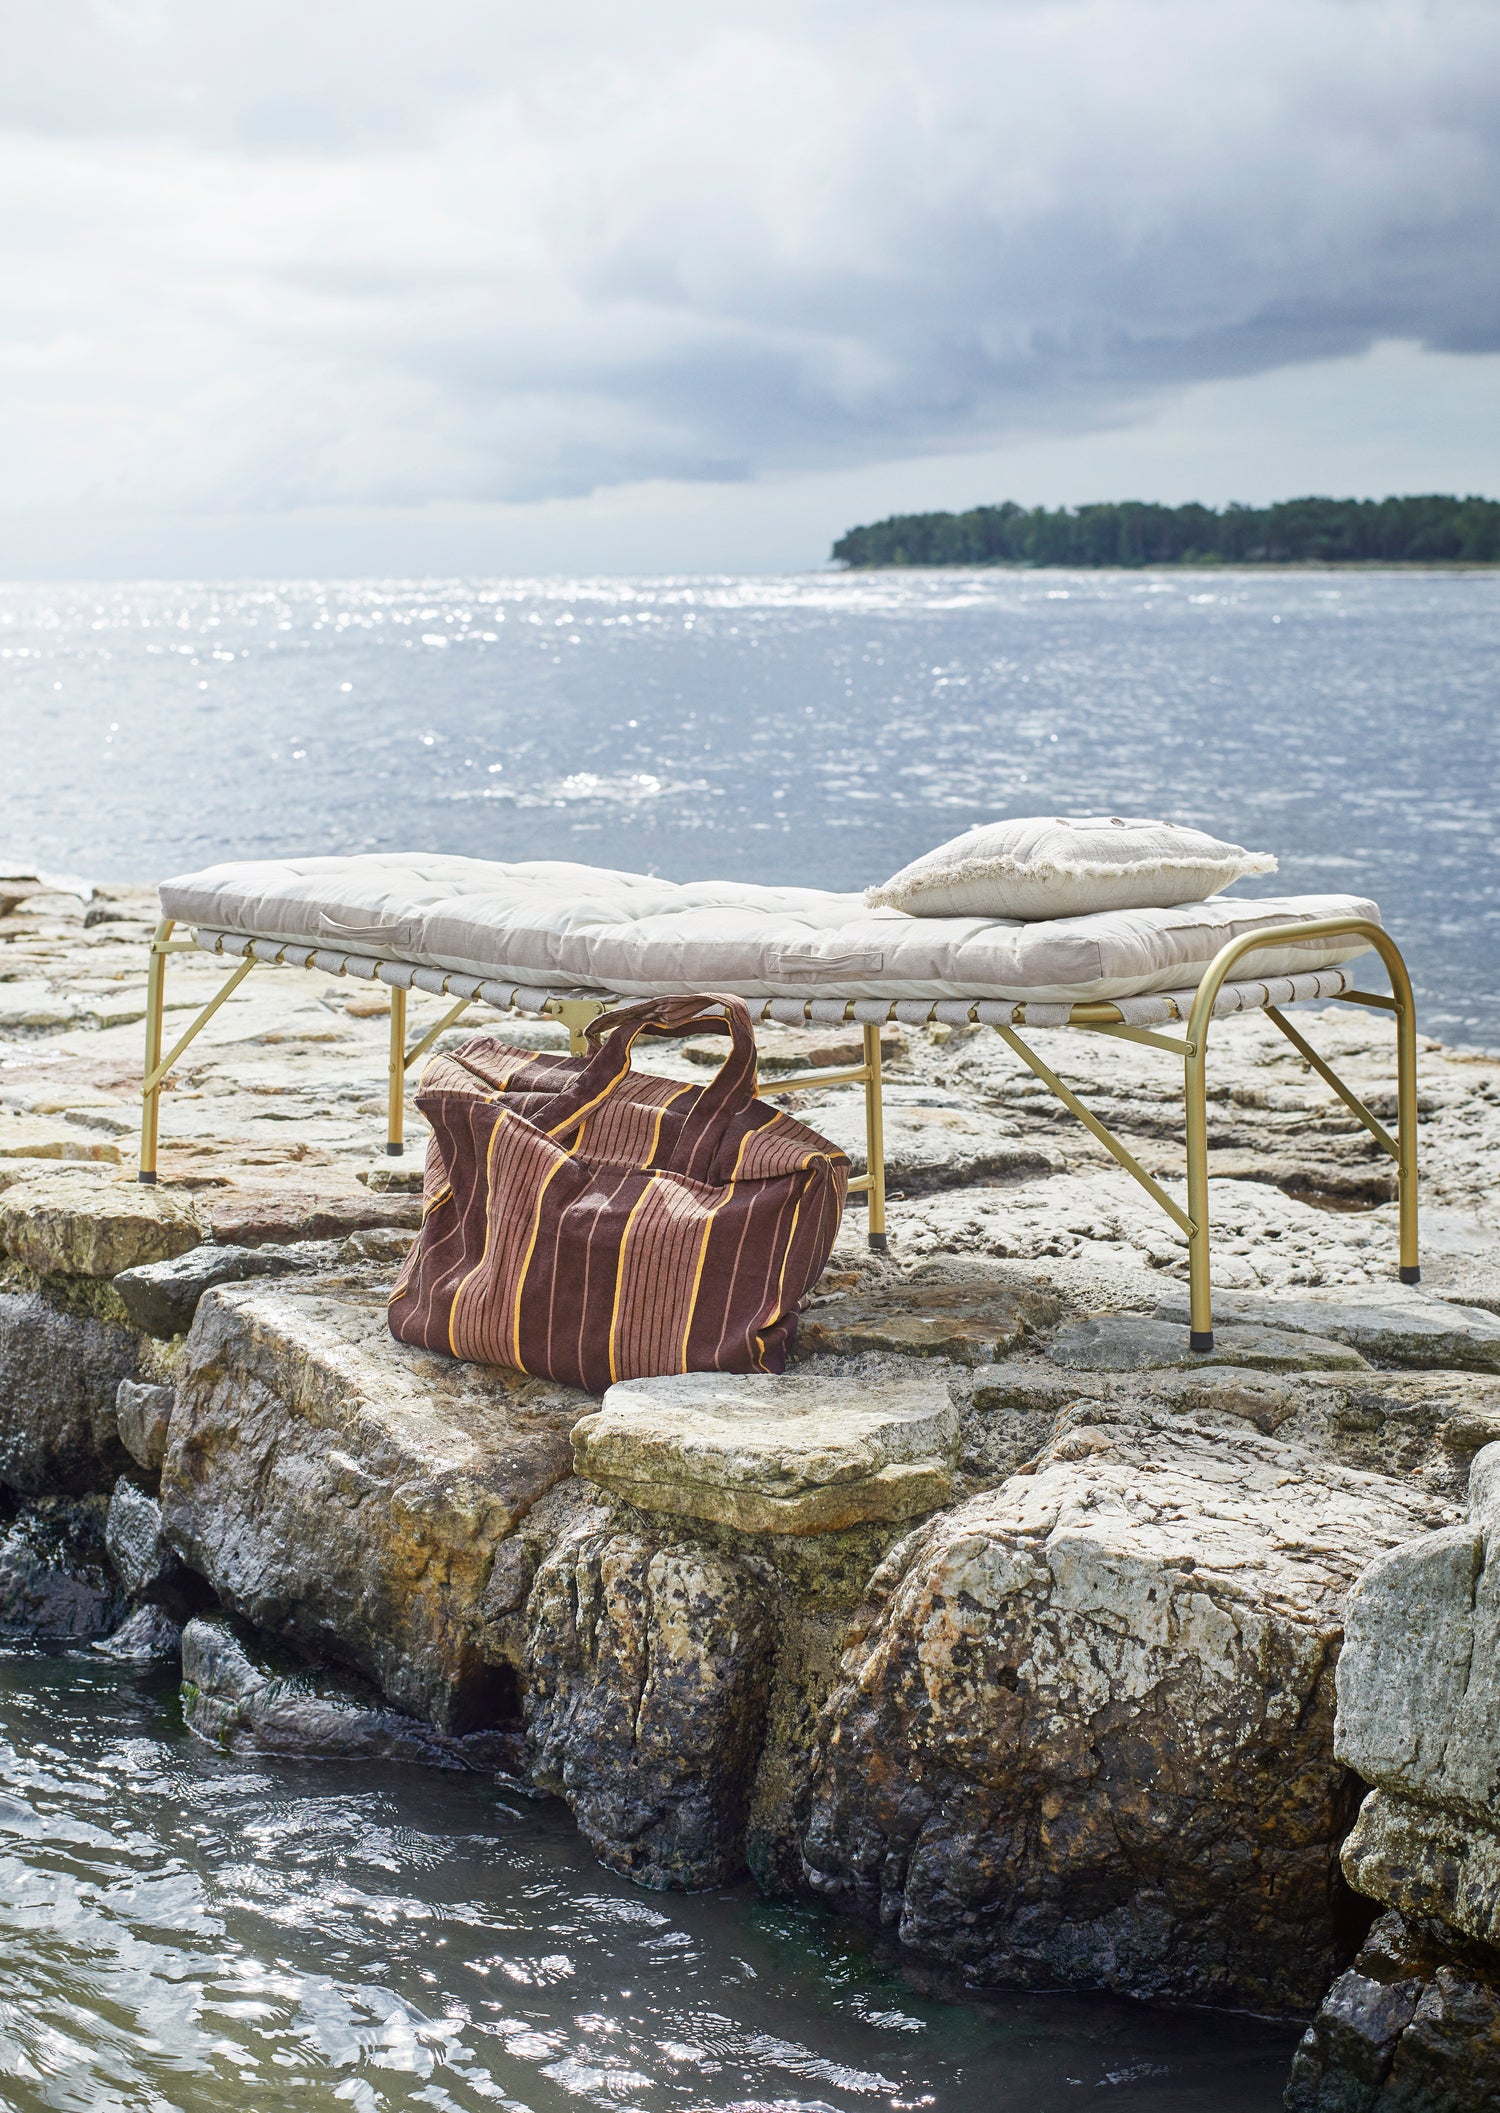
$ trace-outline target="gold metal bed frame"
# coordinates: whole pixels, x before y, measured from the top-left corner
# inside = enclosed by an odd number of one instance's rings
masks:
[[[360,958],[357,971],[343,965],[355,959],[309,945],[216,934],[216,943],[173,939],[173,921],[163,920],[151,941],[138,1182],[156,1184],[160,1096],[171,1067],[256,965],[294,965],[384,981],[391,992],[387,1154],[403,1154],[406,1077],[412,1065],[475,1003],[556,1018],[567,1028],[572,1053],[583,1053],[588,1022],[626,997],[601,993],[557,994],[511,989],[509,998],[479,996],[483,978],[415,969],[396,959]],[[1221,990],[1242,958],[1261,946],[1286,944],[1286,928],[1238,936],[1218,951],[1196,987],[1181,1038],[1127,1022],[1117,1005],[1101,1001],[1075,1003],[1058,1024],[1163,1051],[1183,1062],[1186,1157],[1186,1210],[1144,1169],[1128,1149],[1014,1030],[1027,1022],[1024,1000],[1011,1007],[1011,1024],[986,1021],[1020,1060],[1100,1142],[1187,1237],[1189,1258],[1190,1348],[1204,1353],[1213,1349],[1207,1144],[1206,1069],[1208,1031]],[[1397,945],[1378,924],[1355,917],[1332,917],[1296,926],[1298,940],[1360,935],[1378,952],[1391,981],[1392,996],[1344,988],[1335,998],[1395,1014],[1398,1125],[1394,1138],[1272,1002],[1258,1005],[1394,1160],[1398,1180],[1400,1282],[1419,1281],[1417,1228],[1416,1073],[1415,1009],[1409,976]],[[768,1099],[843,1084],[860,1084],[864,1090],[868,1172],[850,1181],[850,1193],[868,1196],[868,1244],[882,1251],[887,1245],[880,1020],[861,1019],[863,1060],[858,1064],[766,1080],[758,1090]],[[199,951],[244,953],[238,965],[167,1053],[162,1055],[166,967],[170,954]],[[418,972],[426,979],[414,986],[449,996],[457,984],[470,987],[412,1047],[406,1043],[407,988]],[[870,1009],[867,1001],[847,1001],[838,1016],[848,1020]],[[762,1020],[785,1013],[785,1001],[759,1001]],[[909,1022],[914,1006],[902,1000],[898,1017]],[[882,1019],[898,1016],[893,1000]]]

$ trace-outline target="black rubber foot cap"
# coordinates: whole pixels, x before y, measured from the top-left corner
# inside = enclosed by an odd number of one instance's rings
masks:
[[[1399,1279],[1401,1283],[1411,1285],[1417,1284],[1420,1280],[1421,1272],[1419,1266],[1414,1265],[1408,1266],[1404,1265],[1399,1268]]]
[[[1214,1347],[1214,1335],[1212,1330],[1204,1331],[1190,1330],[1190,1350],[1194,1352],[1211,1352]]]
[[[878,1252],[888,1252],[888,1237],[885,1233],[868,1234],[868,1245],[870,1250]]]
[[[400,1143],[392,1143],[388,1142],[386,1146],[386,1156],[397,1158],[404,1156],[404,1145]]]
[[[137,1185],[152,1186],[158,1185],[158,1175],[153,1171],[139,1171],[137,1177]]]

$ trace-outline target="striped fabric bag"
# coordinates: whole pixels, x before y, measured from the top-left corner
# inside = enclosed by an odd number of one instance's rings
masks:
[[[591,1023],[587,1057],[542,1056],[479,1037],[427,1067],[416,1103],[432,1126],[421,1231],[390,1298],[390,1327],[400,1341],[601,1392],[618,1379],[694,1370],[780,1371],[787,1361],[800,1300],[821,1274],[837,1232],[850,1173],[847,1156],[817,1133],[756,1098],[756,1054],[748,1008],[734,997],[695,996],[631,1003]],[[638,1039],[727,1031],[730,1051],[712,1081],[700,1087],[631,1070],[631,1051]]]

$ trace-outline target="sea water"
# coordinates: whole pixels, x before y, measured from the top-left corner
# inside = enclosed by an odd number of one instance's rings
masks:
[[[130,1677],[85,1652],[0,1655],[0,2107],[88,2113],[385,2113],[385,2109],[521,2113],[701,2113],[729,2107],[779,2113],[1079,2113],[1116,2106],[1160,2113],[1275,2113],[1296,2029],[1202,2011],[1173,2014],[1113,1999],[1057,1994],[958,2002],[875,1958],[819,1910],[761,1902],[748,1885],[695,1896],[644,1893],[594,1865],[560,1806],[509,1793],[484,1777],[382,1765],[232,1758],[185,1733],[166,1677]]]
[[[722,876],[858,889],[978,819],[1031,812],[1167,815],[1280,857],[1281,872],[1240,892],[1354,892],[1374,897],[1407,953],[1427,1030],[1452,1043],[1500,1046],[1500,874],[1495,857],[1500,679],[1500,574],[1473,572],[920,572],[749,578],[257,583],[0,589],[0,752],[7,756],[0,856],[102,879],[152,880],[224,858],[396,848],[576,860],[685,878]]]

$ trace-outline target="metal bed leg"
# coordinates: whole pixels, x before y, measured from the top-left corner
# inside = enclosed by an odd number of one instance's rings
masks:
[[[406,1061],[405,1049],[406,1033],[407,991],[400,985],[391,987],[389,1079],[388,1084],[388,1132],[386,1152],[389,1157],[401,1157],[404,1153],[404,1108]]]
[[[888,1248],[885,1202],[885,1169],[883,1139],[883,1087],[881,1033],[879,1024],[864,1024],[862,1031],[864,1063],[866,1074],[864,1085],[867,1145],[867,1169],[869,1177],[867,1233],[869,1249],[884,1253]]]
[[[151,945],[148,968],[146,1031],[143,1077],[143,1091],[142,1122],[137,1180],[140,1185],[156,1186],[161,1082],[157,1075],[161,1065],[164,1014],[164,990],[168,942],[174,927],[172,919],[159,922]]]
[[[1212,1352],[1213,1345],[1206,1097],[1206,1035],[1200,1035],[1184,1057],[1184,1096],[1189,1273],[1190,1349],[1195,1352]]]
[[[1415,1005],[1408,976],[1400,956],[1385,961],[1395,997],[1397,1038],[1397,1088],[1398,1092],[1397,1157],[1399,1237],[1399,1282],[1413,1286],[1420,1281],[1418,1238],[1417,1100]]]

